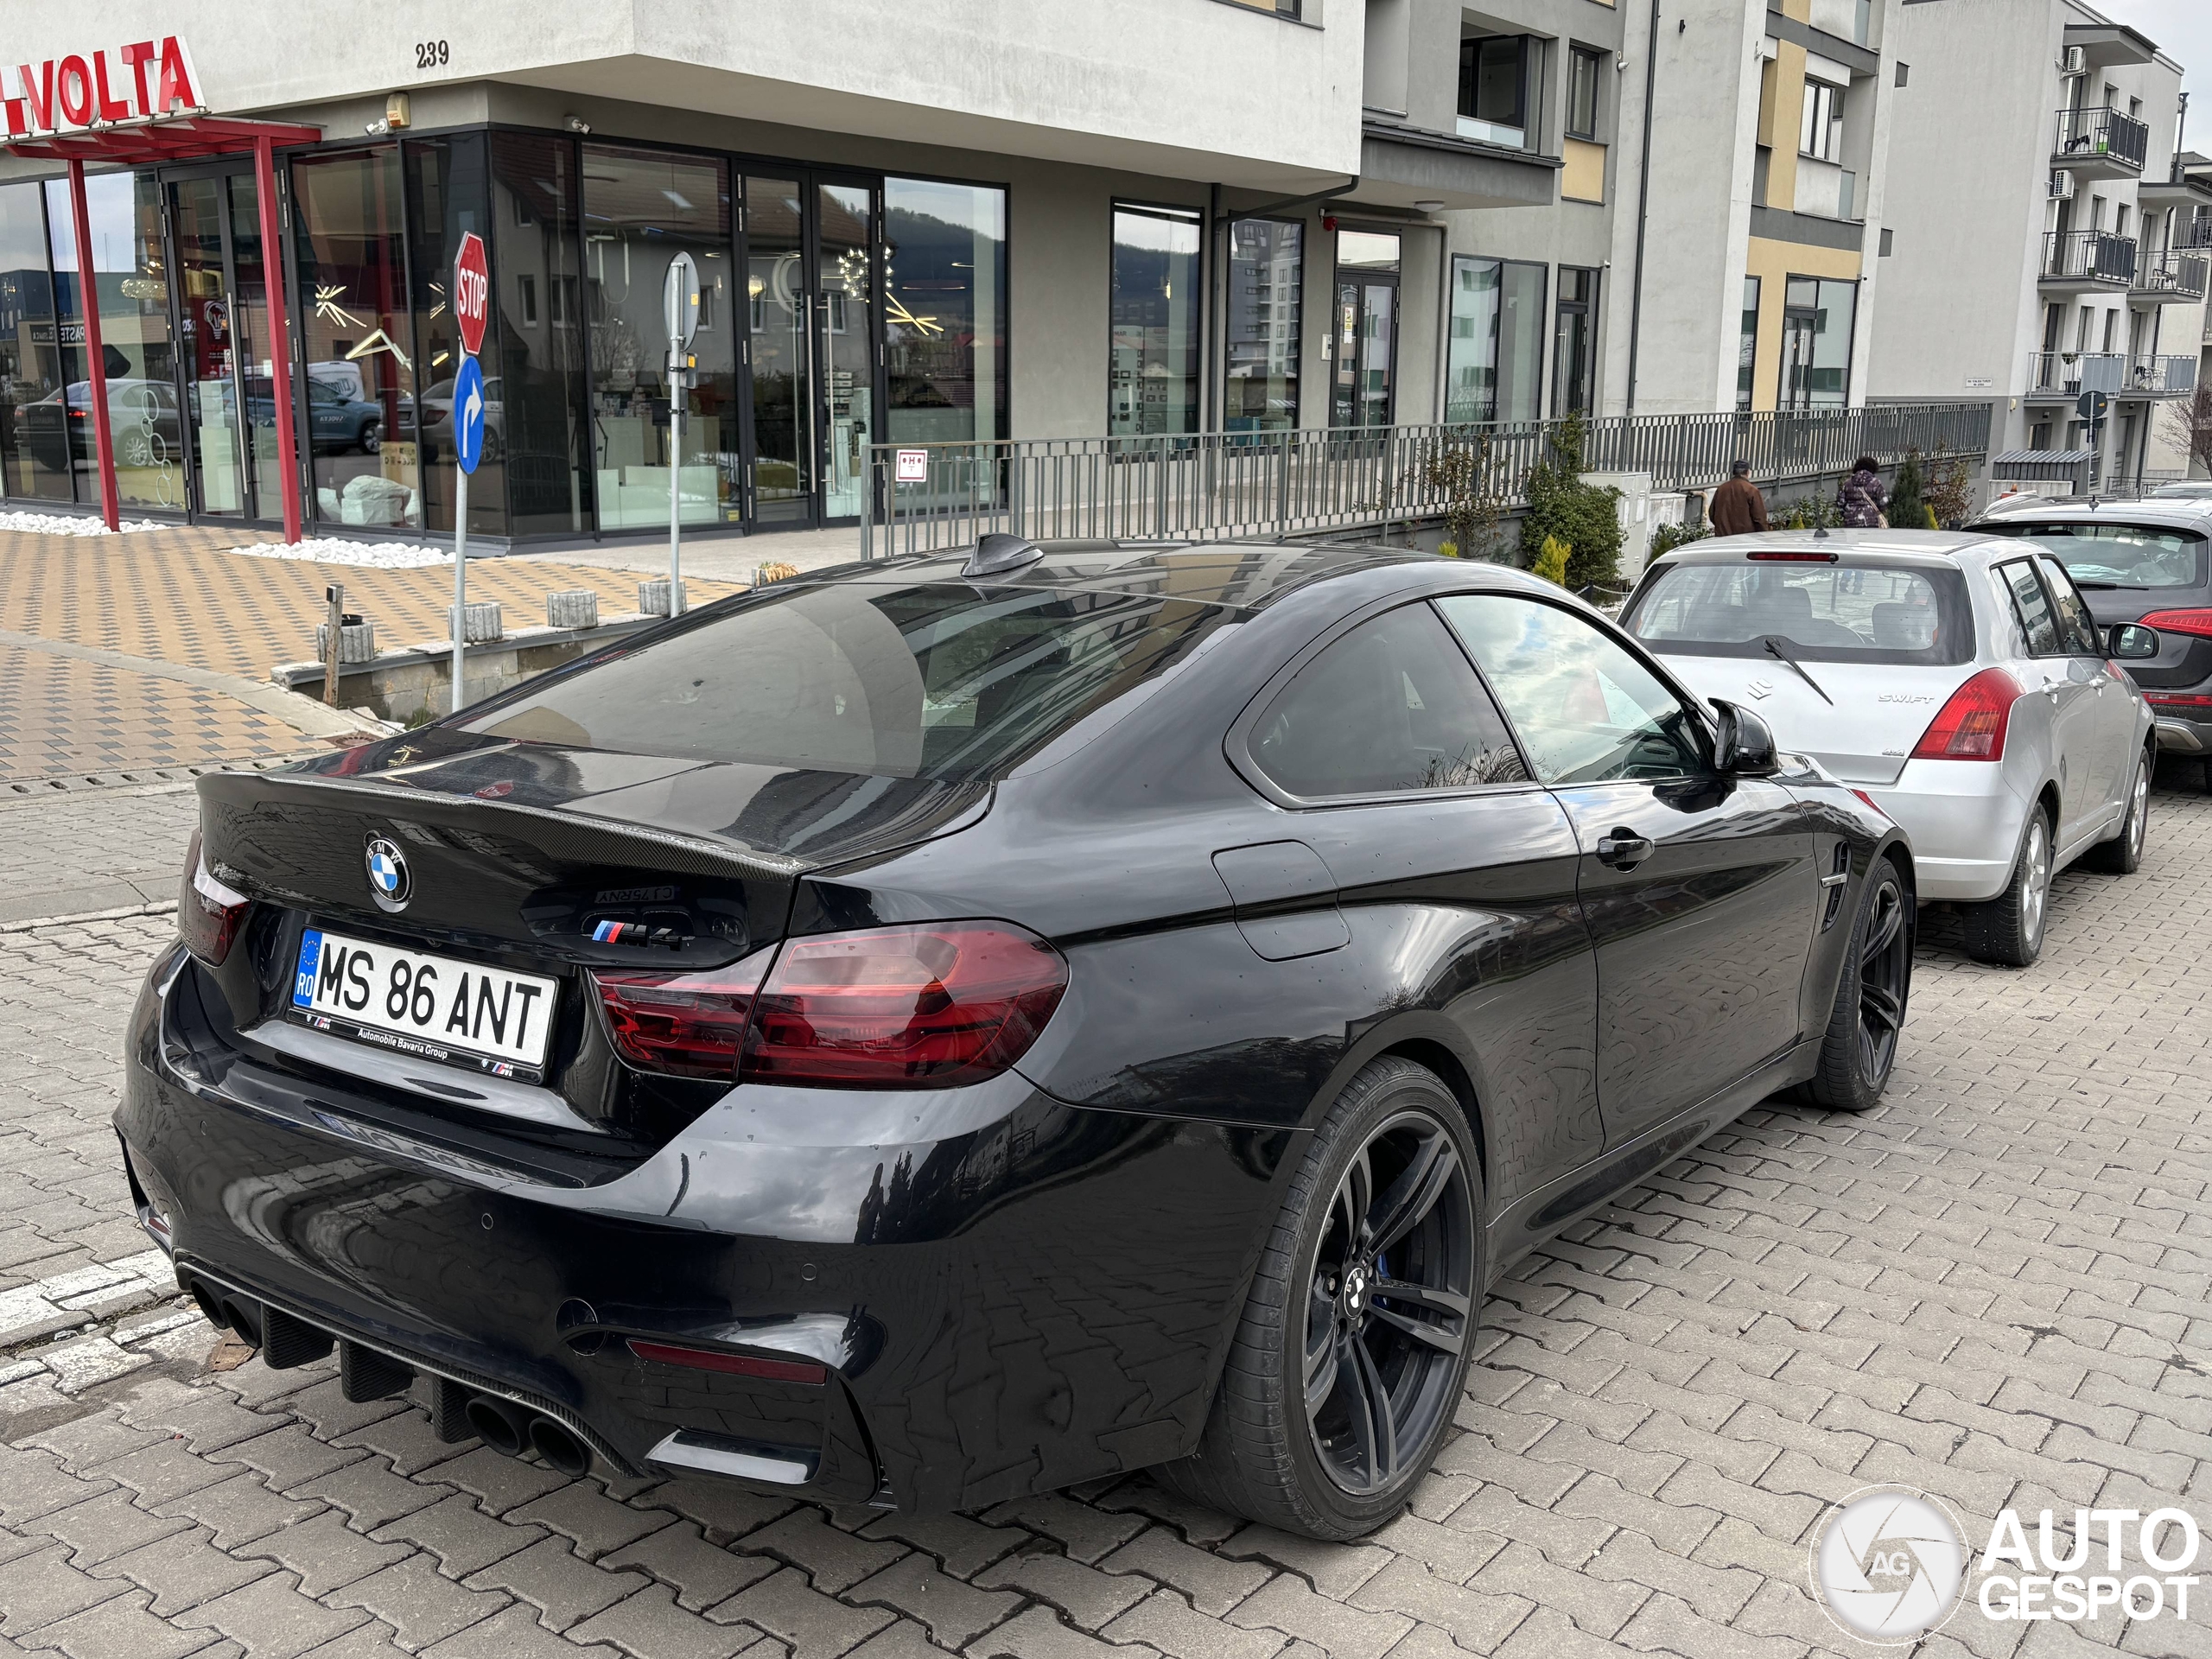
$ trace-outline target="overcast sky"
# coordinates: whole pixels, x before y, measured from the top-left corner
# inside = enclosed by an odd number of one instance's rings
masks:
[[[2183,144],[2200,154],[2212,155],[2212,0],[2088,0],[2093,9],[2149,36],[2167,57],[2183,65],[2190,107]]]

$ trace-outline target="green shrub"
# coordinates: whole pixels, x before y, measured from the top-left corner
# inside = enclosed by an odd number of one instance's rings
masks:
[[[1533,574],[1556,585],[1565,586],[1573,553],[1572,547],[1553,537],[1547,537],[1531,565]]]
[[[1678,521],[1661,527],[1653,537],[1650,548],[1650,556],[1655,558],[1678,546],[1709,537],[1713,532],[1708,523]]]
[[[1529,510],[1521,526],[1521,549],[1532,563],[1541,556],[1548,542],[1557,541],[1567,550],[1567,561],[1561,584],[1577,591],[1588,584],[1617,582],[1623,537],[1618,514],[1618,489],[1581,483],[1585,429],[1580,416],[1563,421],[1548,439],[1552,454],[1530,469],[1523,486]]]
[[[1887,516],[1892,526],[1918,528],[1927,513],[1923,495],[1923,476],[1917,448],[1908,448],[1893,482]]]
[[[1446,539],[1440,542],[1437,550],[1440,556],[1457,559],[1460,556],[1459,549],[1457,543],[1452,540]]]

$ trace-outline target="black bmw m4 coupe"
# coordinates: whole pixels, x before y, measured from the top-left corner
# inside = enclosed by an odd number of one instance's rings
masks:
[[[1387,550],[1276,544],[1032,544],[994,536],[975,547],[794,579],[702,607],[425,728],[278,772],[203,778],[175,945],[154,966],[133,1019],[118,1126],[139,1215],[202,1307],[281,1368],[336,1354],[350,1397],[416,1392],[442,1437],[629,1475],[707,1473],[852,1505],[960,1509],[1144,1466],[1210,1505],[1323,1539],[1358,1536],[1393,1516],[1448,1433],[1488,1285],[1516,1258],[1777,1091],[1830,1110],[1871,1106],[1891,1071],[1907,1003],[1915,913],[1911,855],[1896,827],[1729,704],[1701,704],[1594,609],[1512,569]]]

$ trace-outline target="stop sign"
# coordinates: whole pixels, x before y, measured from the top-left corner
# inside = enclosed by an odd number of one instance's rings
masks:
[[[488,319],[489,307],[488,264],[484,243],[474,232],[464,234],[454,261],[454,311],[460,327],[464,351],[473,357],[480,353]]]

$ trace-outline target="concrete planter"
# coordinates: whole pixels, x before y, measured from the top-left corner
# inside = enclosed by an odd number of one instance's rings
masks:
[[[464,607],[463,627],[463,642],[468,644],[497,641],[504,637],[501,608],[497,602],[469,603]]]
[[[449,639],[421,639],[410,647],[375,652],[342,665],[339,707],[365,709],[385,719],[408,725],[446,712],[451,706],[452,646]],[[651,619],[632,613],[615,613],[593,630],[526,626],[493,640],[465,644],[463,701],[473,703],[651,625]],[[270,677],[276,684],[318,696],[325,671],[318,661],[275,664]]]
[[[550,627],[569,629],[590,629],[599,626],[599,595],[592,589],[548,594],[546,621]]]
[[[639,583],[639,609],[645,615],[665,617],[671,613],[670,603],[670,582],[665,579]]]
[[[374,623],[365,620],[344,625],[340,631],[339,659],[341,664],[367,664],[375,658]],[[327,661],[329,625],[326,622],[315,626],[315,659],[320,663]]]

